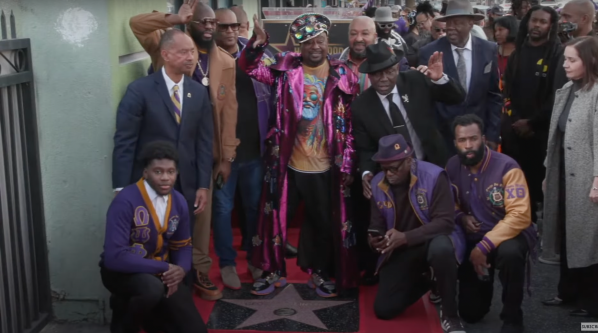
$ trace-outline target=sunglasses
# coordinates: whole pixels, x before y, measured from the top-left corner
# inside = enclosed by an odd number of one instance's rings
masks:
[[[228,30],[230,27],[232,31],[238,31],[241,24],[239,23],[225,24],[221,23],[217,23],[217,25],[218,31],[223,32],[229,31]]]
[[[209,25],[207,24],[214,25],[216,24],[216,19],[214,18],[203,18],[202,20],[198,21],[191,21],[192,23],[196,24]]]
[[[392,28],[394,27],[394,23],[377,23],[379,27],[383,29],[388,28]]]

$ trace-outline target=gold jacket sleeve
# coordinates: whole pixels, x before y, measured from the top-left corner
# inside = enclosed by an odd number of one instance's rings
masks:
[[[528,188],[524,174],[520,168],[514,168],[508,172],[503,176],[504,196],[504,206],[506,213],[505,217],[490,231],[484,237],[477,246],[485,254],[498,247],[501,243],[518,235],[531,224],[531,208]]]

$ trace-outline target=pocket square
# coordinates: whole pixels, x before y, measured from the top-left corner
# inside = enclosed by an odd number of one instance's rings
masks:
[[[490,62],[485,66],[484,71],[483,73],[486,74],[490,72],[492,67],[492,61]]]

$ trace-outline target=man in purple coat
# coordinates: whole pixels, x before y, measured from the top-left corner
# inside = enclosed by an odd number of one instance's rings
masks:
[[[437,281],[437,287],[442,300],[441,321],[444,332],[465,333],[463,326],[459,317],[456,301],[457,267],[463,256],[464,244],[464,236],[460,228],[455,228],[454,213],[455,206],[449,178],[443,169],[433,164],[418,160],[412,156],[414,152],[410,145],[401,134],[394,134],[380,138],[378,151],[371,159],[380,164],[382,171],[375,176],[372,181],[371,219],[369,233],[369,240],[371,247],[381,253],[378,264],[379,287],[374,304],[374,312],[379,319],[390,319],[397,316],[422,297],[430,288],[429,280],[422,276],[431,267]]]
[[[113,312],[111,333],[129,333],[138,332],[143,327],[149,332],[203,333],[208,331],[194,304],[190,290],[181,282],[191,267],[191,238],[189,224],[189,213],[187,203],[182,194],[173,189],[177,176],[178,154],[173,145],[167,142],[155,141],[145,146],[139,157],[144,166],[143,177],[135,184],[127,186],[118,193],[108,209],[104,248],[100,262],[102,283],[113,295],[110,302]]]

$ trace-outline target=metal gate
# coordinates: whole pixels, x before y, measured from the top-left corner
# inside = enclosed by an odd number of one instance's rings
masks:
[[[39,332],[50,319],[52,306],[50,289],[40,169],[37,126],[30,40],[16,38],[15,23],[13,13],[8,18],[3,11],[0,15],[0,31],[2,38],[0,42],[0,146],[2,153],[0,157],[0,333],[28,333]],[[7,20],[10,25],[10,38],[8,38]]]

